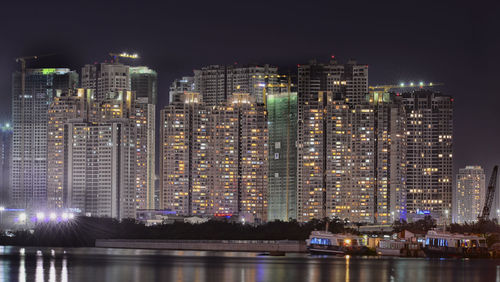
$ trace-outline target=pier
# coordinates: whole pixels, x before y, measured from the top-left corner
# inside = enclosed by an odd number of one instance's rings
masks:
[[[95,247],[108,248],[121,248],[144,249],[175,250],[188,250],[211,251],[252,252],[287,253],[303,253],[307,251],[305,241],[277,240],[151,240],[107,239],[97,239],[95,243]]]

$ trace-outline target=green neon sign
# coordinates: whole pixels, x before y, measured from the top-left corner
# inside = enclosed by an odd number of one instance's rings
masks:
[[[52,74],[56,72],[56,69],[54,68],[44,68],[43,70],[42,68],[42,73],[43,75],[47,75]]]

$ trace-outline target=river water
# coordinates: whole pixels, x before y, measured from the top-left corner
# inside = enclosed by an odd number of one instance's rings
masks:
[[[85,248],[65,249],[4,247],[0,245],[0,281],[173,281],[209,281],[222,282],[245,281],[284,281],[288,282],[303,281],[464,281],[473,282],[500,281],[500,260],[399,258],[353,257],[334,257],[312,256],[305,254],[290,254],[280,257],[265,256],[254,253],[146,250]]]

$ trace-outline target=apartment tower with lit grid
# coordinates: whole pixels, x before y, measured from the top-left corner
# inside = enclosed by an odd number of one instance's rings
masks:
[[[267,119],[263,104],[257,104],[249,94],[234,94],[225,104],[213,107],[202,103],[199,93],[185,92],[184,101],[167,106],[161,113],[161,160],[160,165],[161,181],[160,208],[174,210],[178,215],[219,216],[236,216],[243,221],[252,222],[267,221],[267,173],[268,169],[267,130]]]
[[[307,65],[300,65],[298,72],[298,161],[297,175],[298,179],[297,201],[298,217],[299,221],[306,221],[325,217],[347,219],[354,222],[387,223],[404,215],[404,156],[405,152],[403,108],[394,95],[368,92],[368,66],[351,61],[343,65],[333,59],[327,64],[319,64],[314,61]]]
[[[423,90],[401,94],[406,113],[407,167],[407,189],[406,202],[409,219],[416,218],[427,214],[444,221],[449,219],[451,215],[452,201],[453,146],[453,97],[436,92]]]
[[[65,68],[46,68],[44,69],[27,69],[24,76],[21,72],[14,72],[12,79],[12,124],[13,128],[12,147],[11,192],[13,206],[17,208],[32,209],[45,208],[47,204],[47,185],[48,151],[47,137],[48,131],[49,106],[58,90],[64,92],[77,86],[78,76],[75,72]]]
[[[454,213],[454,221],[461,224],[468,222],[472,222],[476,221],[483,208],[486,195],[486,186],[484,170],[479,166],[467,166],[464,168],[460,168],[456,178],[456,189],[454,195],[455,210]]]

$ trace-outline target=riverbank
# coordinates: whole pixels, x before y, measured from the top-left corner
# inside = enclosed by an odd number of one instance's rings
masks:
[[[97,239],[94,246],[102,248],[145,249],[170,250],[187,250],[210,251],[250,252],[286,253],[306,253],[307,251],[305,242],[296,240],[146,240],[136,239],[132,240],[120,239]]]

